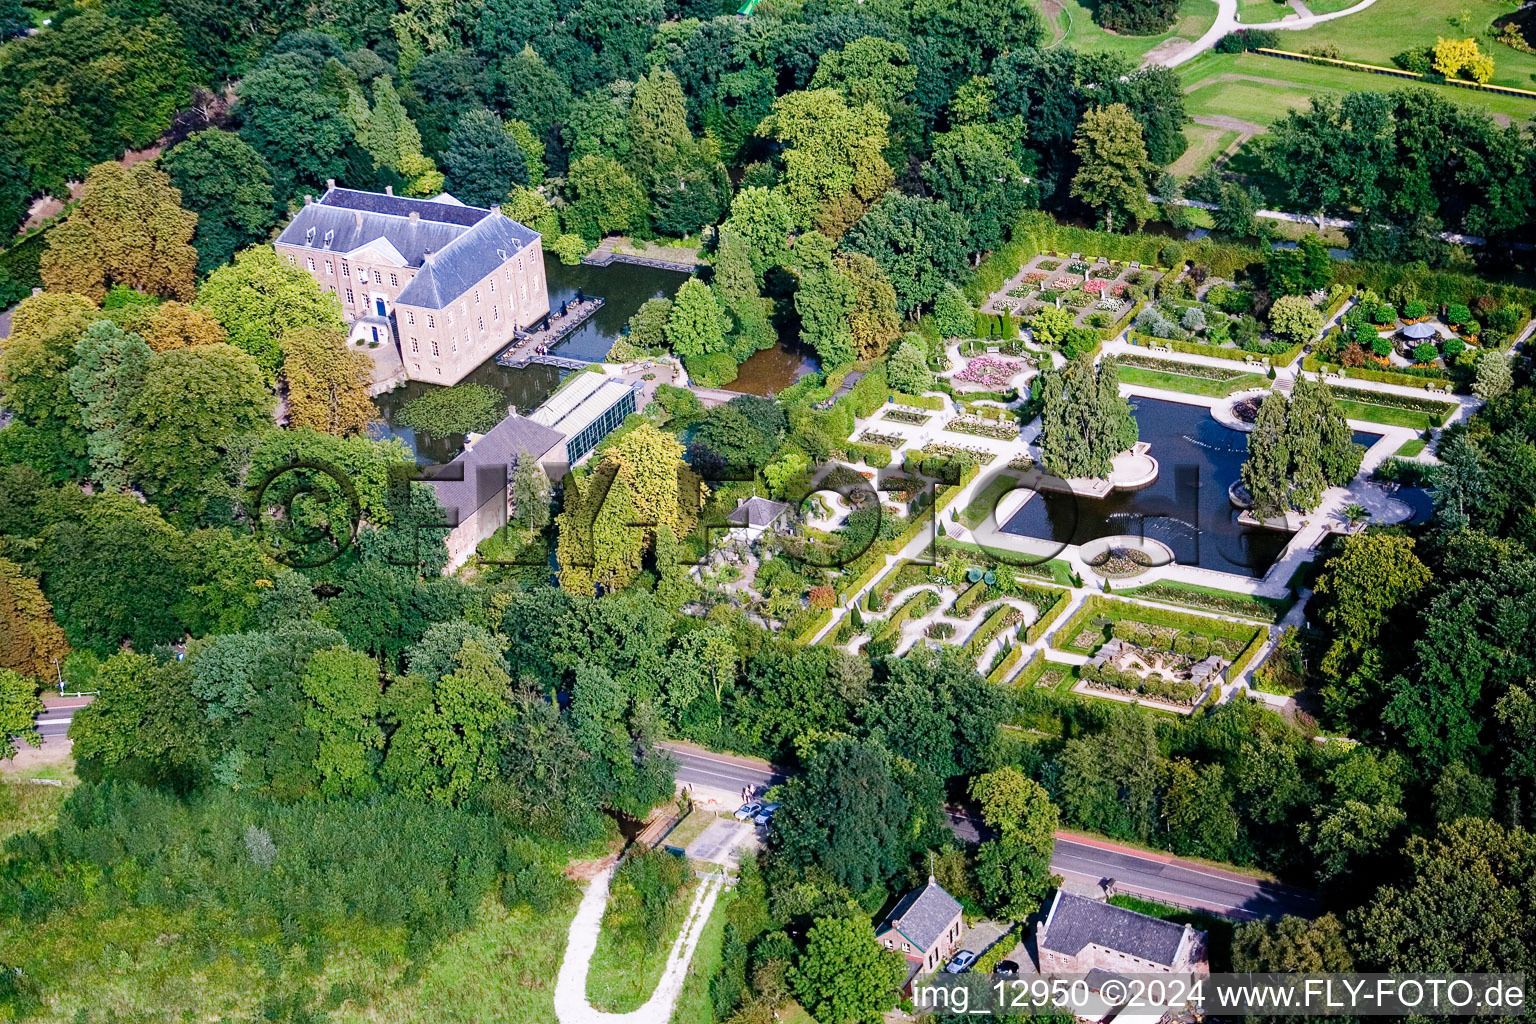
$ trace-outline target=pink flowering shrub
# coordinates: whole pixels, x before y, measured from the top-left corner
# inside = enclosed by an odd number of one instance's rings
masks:
[[[1088,292],[1096,294],[1104,292],[1111,285],[1111,281],[1100,279],[1092,279],[1083,284],[1083,289]]]
[[[1032,272],[1025,275],[1023,279],[1023,283],[1028,284],[1036,284],[1046,279],[1048,274],[1041,272]]]
[[[963,370],[954,375],[955,380],[970,383],[980,384],[989,388],[999,388],[1005,386],[1009,380],[1023,368],[1021,363],[992,356],[982,356],[969,361]]]

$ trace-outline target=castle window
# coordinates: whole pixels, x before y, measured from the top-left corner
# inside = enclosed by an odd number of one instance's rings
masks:
[[[390,285],[393,287],[398,286],[398,276],[394,273],[390,273]]]
[[[296,265],[296,261],[294,256],[292,254],[288,254],[286,258],[291,265]]]
[[[413,311],[407,311],[407,320],[408,324],[413,325],[415,324],[415,319]]]
[[[316,230],[315,228],[311,227],[306,230],[305,237],[305,245],[312,245]]]
[[[350,277],[350,268],[348,260],[341,260],[341,267],[342,275]]]
[[[414,337],[412,337],[411,342],[411,349],[413,353],[419,352],[419,347],[418,340]]]
[[[453,317],[451,309],[446,311],[446,323],[450,328],[453,324]]]
[[[492,307],[493,311],[493,321],[499,321],[500,312],[499,307]]]
[[[346,300],[348,304],[354,303],[354,295],[353,291],[350,287],[346,289]]]
[[[427,318],[427,326],[431,329],[435,329],[435,318],[433,315],[429,314]]]
[[[482,316],[477,319],[477,328],[480,332],[484,332],[484,320]]]
[[[311,257],[307,259],[307,268],[310,272],[314,272],[316,268],[315,260]]]
[[[380,272],[376,268],[373,272],[374,282],[377,284],[382,284],[382,276]]]
[[[333,261],[327,260],[325,262],[325,272],[327,276],[334,276],[334,266]]]
[[[480,297],[480,293],[478,289],[476,289],[474,295],[475,293],[475,301],[476,305],[479,305],[481,300]]]
[[[435,359],[440,356],[439,344],[435,339],[432,343],[432,354]]]
[[[494,278],[488,281],[490,293],[494,295],[495,293]]]

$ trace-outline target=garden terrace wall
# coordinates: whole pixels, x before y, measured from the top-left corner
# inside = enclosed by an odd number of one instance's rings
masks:
[[[1144,347],[1165,346],[1171,351],[1220,359],[1248,365],[1247,360],[1251,359],[1255,361],[1266,359],[1274,366],[1286,366],[1301,355],[1306,343],[1300,342],[1273,354],[1232,347],[1218,346],[1176,339],[1165,339],[1133,332],[1128,337],[1129,343],[1134,346]]]
[[[1347,378],[1425,389],[1436,387],[1449,390],[1454,383],[1446,377],[1371,369],[1367,367],[1342,367],[1342,364],[1326,362],[1309,354],[1303,359],[1302,368],[1307,371],[1317,373],[1338,373]]]

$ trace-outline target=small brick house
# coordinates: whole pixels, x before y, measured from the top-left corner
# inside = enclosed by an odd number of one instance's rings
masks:
[[[931,875],[925,886],[904,896],[891,911],[876,932],[876,938],[884,948],[901,951],[907,960],[909,970],[902,991],[910,996],[910,984],[915,977],[936,971],[955,949],[962,931],[961,906]]]
[[[1037,946],[1042,974],[1086,974],[1097,971],[1119,974],[1156,973],[1209,974],[1207,934],[1190,926],[1162,920],[1095,900],[1058,890],[1046,919],[1037,926]]]

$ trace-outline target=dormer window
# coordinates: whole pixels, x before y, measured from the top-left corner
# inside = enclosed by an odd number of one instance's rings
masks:
[[[306,245],[312,245],[315,236],[316,230],[314,227],[309,227],[306,231],[305,235]]]
[[[333,242],[335,233],[334,230],[328,230],[324,237],[324,246],[327,250],[330,248]]]
[[[497,255],[500,260],[505,261],[508,259],[508,254],[506,250],[502,249],[497,249]]]

